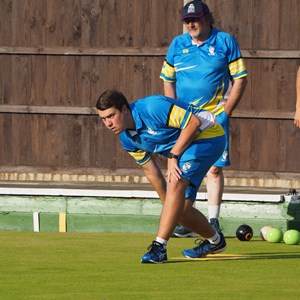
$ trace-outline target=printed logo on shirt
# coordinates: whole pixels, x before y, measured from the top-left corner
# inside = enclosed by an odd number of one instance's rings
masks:
[[[155,135],[158,133],[156,132],[152,129],[148,127],[147,128],[147,132],[151,135]]]
[[[215,51],[215,47],[213,46],[209,46],[209,55],[211,56],[215,56],[216,55]]]
[[[187,54],[185,53],[189,53],[189,50],[188,49],[184,49],[183,48],[182,53]]]

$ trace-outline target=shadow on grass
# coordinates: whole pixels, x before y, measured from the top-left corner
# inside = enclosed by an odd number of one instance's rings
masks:
[[[295,259],[300,258],[300,253],[254,253],[256,254],[250,253],[252,254],[236,254],[210,255],[204,258],[200,258],[192,259],[181,257],[183,258],[177,258],[177,257],[169,259],[168,263],[191,263],[207,261],[233,260],[247,260],[278,259]]]

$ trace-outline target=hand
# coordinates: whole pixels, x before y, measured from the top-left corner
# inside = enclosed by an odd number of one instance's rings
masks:
[[[294,123],[299,129],[300,127],[300,108],[298,111],[297,109],[295,115],[294,119]]]
[[[175,180],[177,181],[181,179],[181,176],[182,172],[178,165],[178,163],[177,159],[171,158],[173,159],[168,159],[168,167],[166,175],[167,179],[167,182],[171,182],[171,180]]]

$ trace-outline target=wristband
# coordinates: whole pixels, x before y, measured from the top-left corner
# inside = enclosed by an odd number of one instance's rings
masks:
[[[168,158],[172,159],[175,158],[173,159],[178,159],[179,157],[180,156],[173,154],[171,151],[168,155]]]

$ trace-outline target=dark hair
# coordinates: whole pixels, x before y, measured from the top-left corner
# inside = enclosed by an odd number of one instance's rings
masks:
[[[210,25],[212,28],[215,22],[214,18],[212,14],[212,12],[209,13],[204,16],[210,23]]]
[[[109,89],[100,95],[96,103],[96,107],[97,109],[102,111],[113,107],[121,111],[124,105],[126,105],[129,109],[129,104],[125,96],[120,92],[116,90],[110,89]]]

